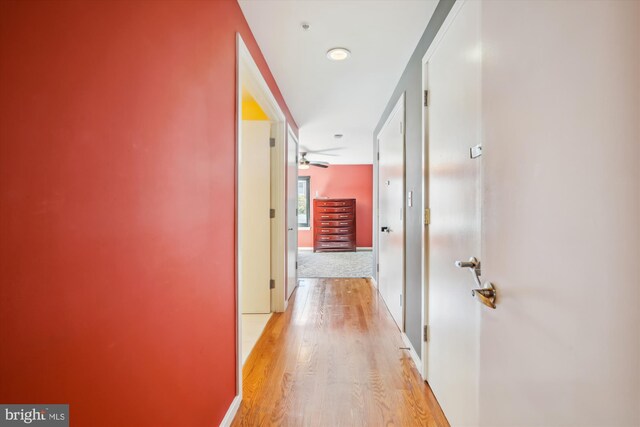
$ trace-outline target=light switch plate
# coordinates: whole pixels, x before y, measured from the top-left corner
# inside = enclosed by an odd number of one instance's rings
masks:
[[[474,159],[481,156],[482,154],[482,146],[483,145],[479,144],[475,146],[470,148],[470,158],[473,159]]]

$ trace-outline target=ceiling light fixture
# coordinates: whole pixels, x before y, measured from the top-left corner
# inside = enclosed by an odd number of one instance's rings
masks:
[[[350,57],[351,53],[348,49],[339,47],[338,47],[330,49],[327,53],[327,58],[334,61],[341,61],[346,59]]]
[[[334,138],[337,139],[341,139],[343,136],[343,134],[334,134]]]
[[[300,164],[299,167],[299,169],[304,170],[306,170],[310,168],[311,167],[307,164]]]

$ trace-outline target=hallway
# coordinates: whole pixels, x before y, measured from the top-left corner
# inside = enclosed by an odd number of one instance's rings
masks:
[[[83,427],[377,426],[414,427],[640,427],[640,0],[179,0],[0,0],[0,426],[26,424]]]
[[[274,314],[243,369],[243,400],[234,422],[233,426],[377,426],[386,425],[409,426],[449,426],[429,387],[421,379],[404,347],[400,334],[386,307],[369,281],[364,279],[303,279],[297,289],[286,312]]]

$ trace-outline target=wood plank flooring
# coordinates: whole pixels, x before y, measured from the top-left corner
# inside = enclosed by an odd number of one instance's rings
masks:
[[[232,425],[239,426],[442,426],[449,425],[427,384],[422,381],[403,345],[400,333],[379,295],[367,279],[303,279],[297,289],[286,312],[273,315],[243,368],[243,400]]]

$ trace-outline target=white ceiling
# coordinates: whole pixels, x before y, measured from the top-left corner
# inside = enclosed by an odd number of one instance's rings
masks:
[[[338,164],[372,164],[373,157],[372,142],[374,129],[389,99],[437,4],[438,0],[238,0],[246,18],[299,128],[301,151],[340,148],[330,152],[333,156],[309,154],[308,158]],[[351,51],[351,58],[340,62],[328,61],[326,51],[334,47],[345,47]],[[345,135],[338,141],[332,136],[338,132]],[[303,21],[311,26],[306,32],[302,28]]]

